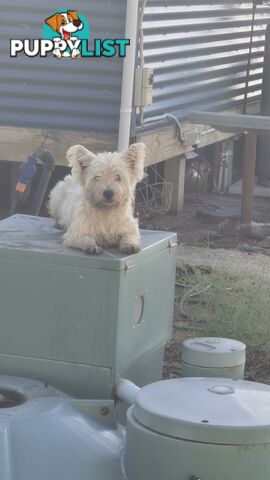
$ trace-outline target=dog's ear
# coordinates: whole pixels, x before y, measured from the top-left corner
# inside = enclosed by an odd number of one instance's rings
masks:
[[[95,157],[95,154],[88,150],[84,147],[80,145],[75,145],[70,147],[66,154],[69,166],[72,167],[72,175],[78,180],[82,183],[85,170],[90,164]]]
[[[136,143],[132,144],[126,152],[124,152],[124,158],[128,165],[132,182],[135,184],[142,180],[144,172],[145,154],[145,145],[142,143]]]
[[[66,12],[68,13],[66,14],[71,16],[73,20],[77,20],[78,18],[78,11],[76,10],[69,10]]]
[[[52,30],[56,31],[58,29],[58,25],[59,13],[56,13],[56,14],[46,19],[45,18],[45,23],[51,27],[52,29]]]

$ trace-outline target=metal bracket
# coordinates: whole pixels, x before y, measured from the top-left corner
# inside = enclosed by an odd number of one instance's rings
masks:
[[[169,239],[168,244],[169,252],[171,252],[171,251],[174,247],[179,246],[180,242],[176,241],[178,242],[173,242],[170,240]]]
[[[124,268],[125,274],[127,274],[133,269],[134,265],[126,263],[125,266],[125,270]]]

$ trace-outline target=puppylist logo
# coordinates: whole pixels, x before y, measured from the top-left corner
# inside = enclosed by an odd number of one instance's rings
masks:
[[[59,59],[63,58],[96,57],[115,57],[113,56],[125,57],[127,48],[130,44],[130,39],[94,39],[92,49],[90,43],[91,29],[85,16],[76,10],[66,10],[62,9],[56,11],[46,18],[44,22],[42,39],[10,39],[10,57],[17,57],[19,53],[30,57],[45,57],[52,55]]]

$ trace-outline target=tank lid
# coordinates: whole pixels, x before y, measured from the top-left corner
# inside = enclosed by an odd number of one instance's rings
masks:
[[[215,444],[263,444],[270,443],[270,386],[249,381],[211,378],[182,378],[156,382],[141,389],[137,394],[134,406],[134,416],[138,422],[148,428],[164,435],[192,441]]]
[[[182,361],[188,364],[196,366],[217,368],[222,367],[231,367],[245,363],[246,345],[239,341],[227,338],[207,337],[186,339],[183,343],[182,352]]]

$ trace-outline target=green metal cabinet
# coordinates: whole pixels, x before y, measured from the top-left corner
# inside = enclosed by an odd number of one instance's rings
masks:
[[[102,256],[90,256],[78,251],[66,248],[62,244],[62,232],[54,227],[52,219],[18,215],[0,221],[0,374],[26,376],[45,381],[68,393],[81,398],[107,398],[112,396],[115,383],[118,376],[126,377],[142,386],[150,382],[161,379],[165,343],[171,337],[176,255],[176,235],[169,232],[141,231],[142,249],[137,255],[125,256],[114,250],[107,250]]]

